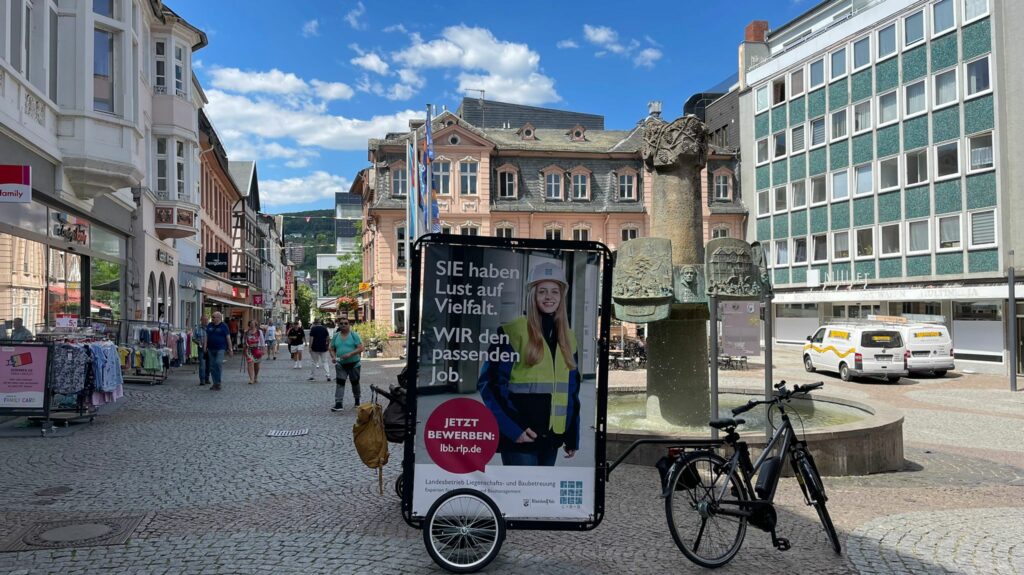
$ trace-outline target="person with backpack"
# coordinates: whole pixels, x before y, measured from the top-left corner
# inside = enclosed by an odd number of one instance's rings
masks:
[[[330,334],[328,330],[323,324],[322,320],[316,318],[309,334],[309,344],[311,363],[311,369],[309,381],[315,381],[321,368],[323,370],[325,381],[329,382],[330,368],[327,360],[327,356],[329,349]]]
[[[351,331],[351,326],[348,318],[341,318],[338,322],[338,329],[332,339],[329,351],[336,368],[336,379],[335,402],[332,412],[342,411],[346,379],[351,382],[354,405],[358,406],[360,402],[360,357],[364,347],[358,334]]]

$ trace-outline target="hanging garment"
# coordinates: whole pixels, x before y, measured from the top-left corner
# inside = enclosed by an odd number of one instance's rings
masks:
[[[91,360],[84,346],[73,344],[58,344],[55,348],[54,357],[51,363],[51,372],[52,376],[51,391],[63,394],[74,394],[83,390],[86,382],[87,368]]]
[[[160,351],[155,348],[146,348],[141,352],[142,360],[142,368],[148,371],[161,371],[163,364]]]

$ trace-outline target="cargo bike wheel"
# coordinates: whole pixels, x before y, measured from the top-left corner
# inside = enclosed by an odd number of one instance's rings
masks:
[[[472,573],[484,568],[498,555],[505,537],[505,522],[497,506],[487,495],[472,489],[457,489],[447,493],[434,502],[423,521],[423,531],[424,543],[431,558],[442,568],[452,573]]]

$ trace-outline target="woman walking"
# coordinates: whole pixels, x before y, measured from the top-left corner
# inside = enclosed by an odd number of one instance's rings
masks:
[[[264,356],[265,342],[263,335],[256,322],[251,320],[248,324],[248,328],[243,335],[243,342],[245,350],[245,356],[249,379],[249,384],[257,384],[260,368],[260,363]]]
[[[266,338],[268,357],[273,360],[276,360],[277,347],[276,334],[277,330],[276,323],[270,322],[266,329]]]

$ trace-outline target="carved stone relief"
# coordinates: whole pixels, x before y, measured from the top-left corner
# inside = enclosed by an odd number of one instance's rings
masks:
[[[24,103],[23,110],[26,115],[37,121],[40,125],[45,126],[45,104],[31,93],[26,93]]]
[[[641,152],[645,165],[651,169],[668,169],[677,165],[682,157],[688,157],[687,161],[699,165],[705,165],[708,151],[708,129],[697,117],[690,115],[675,119],[671,124],[660,118],[650,118],[644,122],[644,134]]]
[[[726,299],[754,299],[771,292],[770,280],[763,253],[759,244],[749,244],[742,240],[731,238],[720,238],[709,241],[705,249],[706,259],[705,269],[707,294]]]

